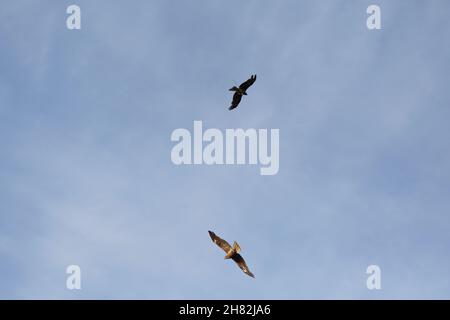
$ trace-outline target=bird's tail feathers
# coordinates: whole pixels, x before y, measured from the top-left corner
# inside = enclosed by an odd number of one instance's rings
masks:
[[[234,241],[233,246],[233,251],[237,253],[240,253],[241,249],[239,245],[236,241]]]

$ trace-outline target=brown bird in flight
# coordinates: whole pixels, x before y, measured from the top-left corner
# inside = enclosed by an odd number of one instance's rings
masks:
[[[211,238],[213,242],[226,252],[225,259],[231,259],[236,262],[236,263],[243,272],[251,277],[255,278],[254,277],[253,273],[251,272],[250,271],[246,264],[245,260],[243,258],[239,253],[241,250],[237,242],[235,241],[234,240],[233,247],[230,246],[228,242],[224,240],[217,236],[214,232],[210,231],[208,231]]]
[[[252,75],[249,79],[242,83],[239,87],[234,86],[228,91],[232,91],[236,92],[234,93],[231,106],[230,105],[229,110],[232,110],[236,108],[239,104],[241,100],[243,95],[247,95],[246,91],[256,80],[256,75]]]

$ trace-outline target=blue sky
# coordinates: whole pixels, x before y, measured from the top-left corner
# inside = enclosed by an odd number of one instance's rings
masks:
[[[450,298],[450,140],[449,111],[450,1],[418,1],[333,1],[233,1],[203,0],[181,1],[17,1],[4,1],[0,15],[0,298],[125,299],[323,299]],[[261,176],[256,166],[175,166],[170,159],[172,131],[177,128],[192,128],[194,120],[202,120],[204,128],[280,128],[280,170],[276,176]],[[223,261],[223,253],[211,243],[207,231],[212,230],[230,241],[237,240],[256,280],[246,276],[230,261]],[[227,111],[231,98],[228,88],[255,73],[259,78],[235,113]],[[82,291],[66,290],[66,266],[77,263],[82,269]],[[82,30],[68,31],[65,24],[67,6],[76,3],[82,9]],[[371,4],[381,5],[382,31],[369,31],[366,27],[366,7]],[[366,288],[366,267],[372,264],[380,265],[382,290],[372,292]]]

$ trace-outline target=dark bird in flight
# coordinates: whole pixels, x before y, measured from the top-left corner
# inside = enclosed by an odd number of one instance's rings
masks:
[[[256,75],[252,75],[249,79],[242,83],[239,87],[234,86],[228,91],[232,91],[236,92],[234,93],[231,106],[230,105],[229,110],[232,110],[236,108],[239,104],[243,95],[247,95],[246,91],[256,80]]]
[[[241,250],[237,242],[235,241],[234,240],[233,247],[230,246],[228,242],[224,240],[217,236],[214,232],[210,231],[208,231],[211,238],[213,242],[226,252],[225,259],[229,259],[231,258],[239,267],[246,274],[254,278],[253,274],[249,269],[245,261],[241,255],[239,254]]]

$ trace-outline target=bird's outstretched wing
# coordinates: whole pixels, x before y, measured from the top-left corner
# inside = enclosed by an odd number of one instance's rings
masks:
[[[246,91],[256,80],[256,75],[252,75],[249,79],[242,83],[239,87],[241,90]]]
[[[214,232],[210,231],[208,231],[209,234],[213,242],[217,245],[227,253],[229,252],[231,248],[230,244],[226,241],[217,236]]]
[[[240,93],[236,92],[235,92],[233,96],[232,103],[230,107],[229,106],[229,110],[231,110],[237,107],[239,104],[241,100],[242,96]]]
[[[251,273],[245,261],[243,258],[240,254],[236,253],[236,254],[232,256],[232,258],[243,272],[253,278],[254,278],[254,276],[252,272]]]

